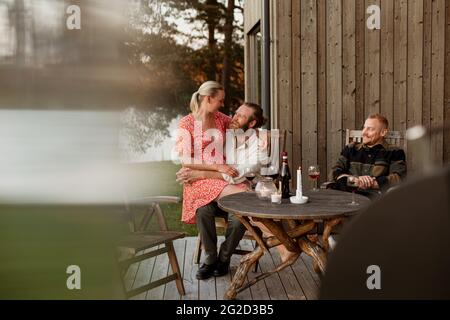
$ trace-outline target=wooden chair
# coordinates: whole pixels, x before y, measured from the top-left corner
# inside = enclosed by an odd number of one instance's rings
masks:
[[[178,197],[160,196],[135,199],[130,202],[126,202],[125,209],[127,220],[130,225],[131,233],[119,242],[118,246],[119,258],[119,268],[121,272],[122,282],[128,269],[132,264],[164,254],[168,255],[169,260],[172,270],[172,274],[156,281],[154,281],[140,287],[129,290],[126,289],[126,285],[123,281],[123,286],[126,299],[169,282],[175,280],[178,291],[180,295],[184,295],[185,291],[179,266],[173,244],[174,240],[185,237],[185,233],[168,231],[167,224],[159,203],[177,203],[181,201]],[[155,231],[146,231],[147,227],[154,215],[158,219],[159,230]],[[134,209],[144,209],[146,212],[139,225],[136,220],[136,214]],[[145,253],[143,252],[147,249],[154,249]],[[161,245],[165,246],[161,248],[157,248]]]
[[[271,132],[268,132],[268,155],[270,160],[268,164],[261,169],[261,174],[264,174],[264,170],[268,170],[270,173],[270,167],[275,166],[278,170],[281,166],[282,161],[281,156],[282,152],[286,150],[286,138],[287,130],[278,130],[277,134],[272,135]],[[292,154],[287,156],[292,157]]]
[[[406,151],[404,140],[404,138],[399,131],[388,131],[387,136],[386,134],[385,140],[390,144],[401,148]],[[362,142],[362,130],[356,130],[346,129],[345,145],[346,145],[353,142]]]
[[[269,132],[267,133],[268,141],[268,146],[269,150],[268,155],[271,160],[270,163],[274,162],[275,163],[281,164],[281,151],[285,151],[286,135],[286,130],[279,130],[278,135],[273,135]],[[202,251],[202,241],[200,235],[198,235],[196,249],[194,256],[194,263],[199,265]],[[227,219],[220,217],[216,217],[215,223],[216,229],[223,230],[223,231],[227,229],[228,223]],[[243,255],[253,252],[249,250],[245,250],[237,249],[233,253]],[[246,231],[244,235],[243,239],[255,240],[250,232]],[[254,271],[256,272],[258,267],[258,263],[256,263]],[[278,162],[272,160],[275,160],[274,157],[278,157]],[[265,170],[269,167],[268,163]],[[258,230],[258,228],[254,228]]]

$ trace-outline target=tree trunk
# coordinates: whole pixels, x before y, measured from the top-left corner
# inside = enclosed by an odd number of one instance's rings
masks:
[[[224,105],[227,112],[227,114],[230,110],[230,103],[232,96],[230,82],[230,78],[232,65],[231,60],[232,50],[233,40],[232,42],[233,32],[234,10],[235,8],[235,0],[228,0],[227,10],[226,15],[226,20],[224,28],[224,33],[225,37],[224,42],[224,55],[223,62],[222,79],[222,83],[224,87],[226,92]]]
[[[22,66],[25,64],[25,31],[26,33],[25,26],[25,11],[24,0],[16,0],[14,5],[15,21],[16,43],[16,51],[15,56],[16,60],[16,64]]]
[[[219,9],[217,0],[207,0],[206,3],[207,22],[208,30],[208,64],[206,67],[206,74],[209,80],[217,80],[217,75],[216,71],[217,63],[217,50],[216,46],[217,42],[215,37],[215,33],[218,23],[218,19]]]

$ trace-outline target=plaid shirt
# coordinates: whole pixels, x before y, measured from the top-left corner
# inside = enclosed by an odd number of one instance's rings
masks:
[[[405,153],[402,149],[389,145],[385,140],[381,144],[377,144],[371,147],[361,143],[351,143],[344,148],[337,162],[332,168],[331,177],[333,181],[337,183],[339,189],[346,189],[347,181],[347,176],[368,176],[375,177],[377,181],[381,191],[383,191],[392,186],[399,183],[406,175],[407,170]]]

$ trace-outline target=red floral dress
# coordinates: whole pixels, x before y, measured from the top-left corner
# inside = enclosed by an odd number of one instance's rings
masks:
[[[182,139],[179,132],[176,144],[178,153],[181,154],[184,146],[191,150],[191,157],[198,160],[201,159],[204,164],[224,163],[223,144],[225,137],[226,130],[231,122],[231,118],[220,112],[215,112],[215,126],[220,137],[215,136],[211,137],[202,130],[200,122],[195,128],[195,118],[191,113],[180,120],[179,129],[190,133],[191,142],[189,147],[189,141]],[[182,221],[188,224],[196,224],[196,210],[199,208],[208,204],[218,197],[222,191],[229,183],[220,179],[205,179],[196,181],[191,184],[185,184],[183,188],[183,198]],[[216,145],[222,144],[222,148],[211,148],[213,141],[218,138]],[[244,192],[247,187],[245,184],[239,184],[235,186],[242,188]],[[201,156],[198,151],[194,156],[195,147],[199,152],[201,149]]]

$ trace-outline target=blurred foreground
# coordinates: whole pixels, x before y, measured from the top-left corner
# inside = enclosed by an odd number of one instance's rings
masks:
[[[0,0],[0,299],[111,299],[123,297],[122,286],[117,269],[115,246],[118,239],[129,229],[122,211],[125,198],[138,194],[157,192],[158,185],[150,183],[147,176],[122,162],[123,156],[120,146],[121,116],[124,110],[140,103],[142,97],[136,94],[140,86],[136,70],[130,66],[125,43],[128,3],[120,0],[61,1],[47,0],[32,1],[16,0]],[[79,266],[81,289],[69,290],[67,283],[74,274],[66,272],[69,266]]]

